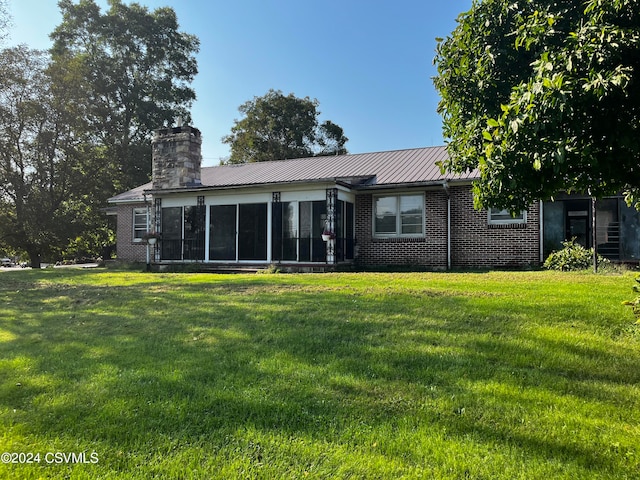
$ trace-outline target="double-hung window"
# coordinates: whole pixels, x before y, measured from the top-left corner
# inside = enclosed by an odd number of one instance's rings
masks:
[[[145,234],[148,232],[149,223],[148,220],[148,212],[147,208],[134,208],[133,211],[133,238],[132,236],[134,242],[140,242]]]
[[[511,225],[526,224],[527,220],[525,209],[515,216],[512,216],[509,210],[505,209],[501,210],[490,208],[488,212],[488,221],[489,225]]]
[[[409,194],[405,195],[376,196],[374,200],[374,235],[378,237],[387,237],[400,236],[409,237],[424,236],[424,231],[425,219],[424,196],[421,194]]]

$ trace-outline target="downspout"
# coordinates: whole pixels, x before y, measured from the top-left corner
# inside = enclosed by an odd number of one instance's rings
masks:
[[[446,179],[443,183],[443,187],[447,196],[447,270],[451,270],[451,201],[449,185]]]

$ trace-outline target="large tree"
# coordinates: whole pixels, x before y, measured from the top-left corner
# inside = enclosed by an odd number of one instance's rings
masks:
[[[450,158],[442,166],[450,171],[461,172],[479,169],[480,179],[474,186],[476,206],[509,208],[513,211],[523,209],[533,200],[550,198],[561,190],[588,193],[595,197],[625,191],[632,192],[640,186],[640,5],[637,0],[558,0],[551,2],[543,0],[475,0],[471,10],[459,16],[457,27],[449,37],[439,41],[435,63],[439,72],[434,82],[442,98],[438,108],[444,119],[444,133]]]
[[[11,17],[9,13],[7,4],[7,0],[0,0],[0,43],[2,43],[5,38],[9,36],[8,30],[11,23]]]
[[[76,90],[53,84],[53,72],[48,64],[48,56],[43,52],[31,50],[23,46],[0,51],[0,240],[15,251],[26,251],[35,267],[39,266],[41,255],[49,255],[62,249],[72,238],[83,230],[78,212],[82,210],[90,193],[84,176],[88,167],[85,140],[77,123]]]
[[[125,4],[120,0],[109,0],[109,9],[103,13],[94,0],[80,0],[77,4],[70,0],[60,0],[59,4],[62,14],[62,23],[50,34],[53,41],[52,56],[54,63],[66,69],[74,69],[82,79],[77,88],[82,90],[86,96],[84,118],[95,135],[94,142],[102,147],[102,170],[108,168],[112,191],[131,188],[147,181],[151,172],[150,134],[154,129],[173,122],[179,116],[189,122],[189,109],[196,96],[190,84],[197,73],[197,62],[195,56],[199,48],[199,41],[196,36],[180,32],[175,11],[167,6],[151,11],[137,3]]]
[[[291,94],[285,96],[281,91],[271,90],[265,95],[246,102],[240,106],[239,111],[245,116],[240,120],[236,120],[230,134],[221,140],[231,146],[231,155],[227,162],[232,164],[307,157],[321,155],[333,155],[347,153],[345,145],[348,140],[341,127],[330,121],[319,123],[318,101],[309,97],[299,98]]]

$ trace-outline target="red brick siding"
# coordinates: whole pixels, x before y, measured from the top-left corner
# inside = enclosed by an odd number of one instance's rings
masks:
[[[539,263],[539,211],[537,203],[528,209],[526,226],[490,226],[488,222],[487,211],[474,211],[471,187],[467,186],[450,187],[451,203],[451,263],[452,268],[513,267]],[[396,238],[384,239],[374,238],[372,233],[373,211],[373,194],[361,194],[356,196],[356,237],[358,249],[358,262],[365,266],[406,265],[419,266],[435,269],[447,269],[447,194],[443,191],[425,191],[425,238],[413,239]]]
[[[522,266],[539,263],[539,207],[537,202],[530,206],[527,213],[527,223],[522,225],[488,225],[488,214],[486,210],[478,211],[473,209],[473,198],[470,186],[451,187],[451,245],[452,267],[511,267]]]
[[[425,238],[374,238],[372,230],[373,214],[373,194],[356,195],[356,237],[358,252],[358,262],[363,265],[374,266],[394,265],[421,266],[436,269],[446,269],[447,265],[447,201],[444,189],[440,192],[429,191],[425,193]]]
[[[122,261],[135,262],[146,262],[146,244],[138,242],[133,242],[133,210],[136,208],[145,208],[145,203],[136,204],[118,205],[117,210],[117,259]]]

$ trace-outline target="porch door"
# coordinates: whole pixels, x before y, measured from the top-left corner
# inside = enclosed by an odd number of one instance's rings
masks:
[[[210,207],[210,237],[209,256],[210,260],[219,260],[236,261],[236,205],[215,205]]]
[[[326,201],[307,201],[299,203],[299,230],[300,234],[299,245],[299,261],[326,262],[326,245],[321,236],[326,218]]]
[[[184,233],[183,256],[183,260],[204,260],[205,246],[205,206],[188,206],[184,208]]]
[[[298,260],[297,215],[298,206],[297,202],[277,202],[272,204],[272,260],[281,260],[294,261]]]
[[[267,260],[267,203],[261,203],[259,204],[240,204],[238,212],[239,213],[238,226],[238,260]]]
[[[566,239],[569,240],[575,237],[577,243],[590,249],[592,241],[590,214],[591,204],[590,200],[573,200],[566,202]]]
[[[161,256],[161,260],[182,260],[182,244],[183,222],[183,207],[168,207],[162,209],[162,215],[161,219],[162,227]]]

